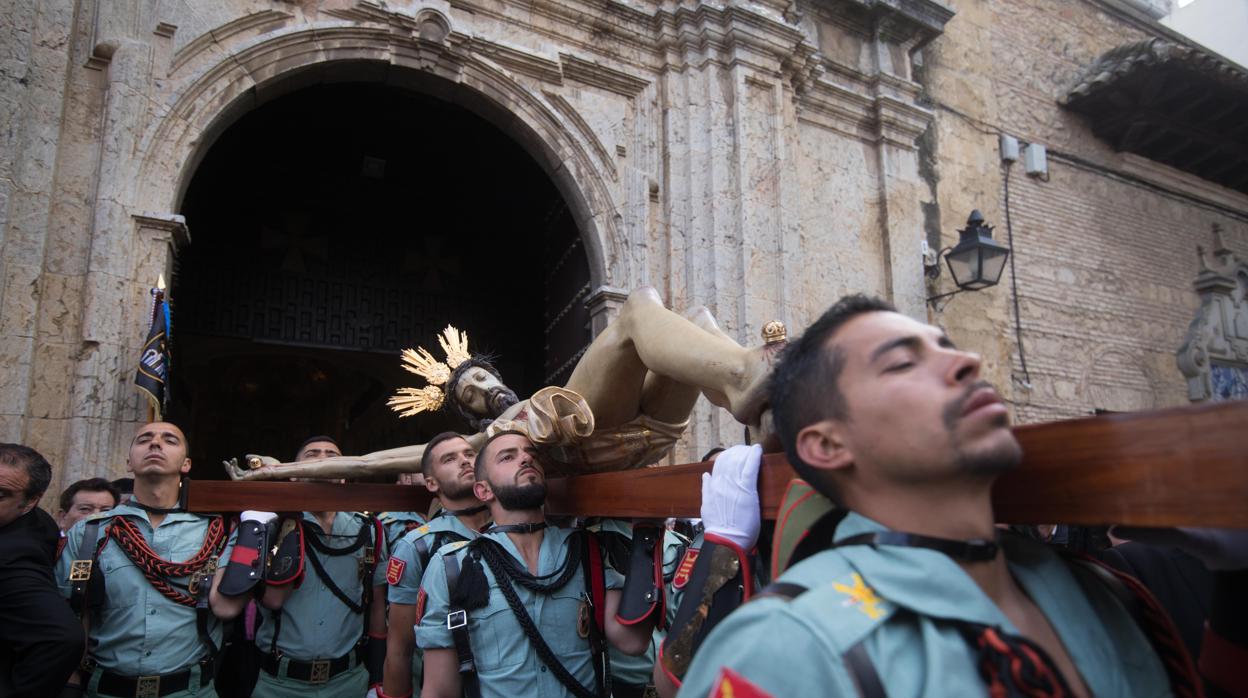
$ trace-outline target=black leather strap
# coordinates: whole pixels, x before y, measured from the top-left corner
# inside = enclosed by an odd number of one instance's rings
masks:
[[[447,625],[452,634],[459,664],[458,668],[461,679],[461,685],[465,698],[480,698],[481,692],[470,641],[468,627],[467,611],[452,602],[448,608]],[[441,556],[444,563],[448,594],[448,598],[453,598],[459,582],[460,572],[460,564],[454,552]]]
[[[99,527],[103,519],[92,519],[85,522],[82,536],[71,563],[70,578],[71,587],[70,606],[79,617],[90,610],[92,602],[92,590],[99,582],[102,572],[96,569],[102,541],[98,535]]]
[[[192,686],[193,667],[180,671],[157,676],[141,677],[129,677],[102,670],[96,693],[101,695],[130,698],[137,695],[141,685],[149,691],[155,683],[157,696],[163,696],[187,690]],[[197,688],[208,685],[213,679],[215,672],[215,663],[211,660],[199,663],[200,675]]]
[[[307,661],[287,659],[286,677],[300,681],[317,683],[321,683],[349,670],[354,666],[362,664],[364,660],[362,648],[358,647],[335,659]],[[279,677],[282,656],[271,654],[261,654],[261,668],[272,676]],[[313,681],[314,676],[317,680]]]
[[[508,533],[531,534],[545,529],[549,525],[544,521],[541,522],[499,525],[495,525],[488,529],[486,533]]]
[[[869,545],[873,547],[883,545],[924,548],[937,551],[956,559],[971,562],[979,562],[993,560],[1000,553],[1000,547],[996,539],[992,540],[981,539],[961,540],[946,539],[896,531],[882,531],[851,536],[835,543],[833,547],[842,547],[854,545]]]
[[[486,510],[489,507],[485,504],[478,505],[457,510],[444,509],[437,515],[442,516],[468,516],[476,514]]]
[[[851,647],[843,656],[846,667],[857,686],[859,695],[863,698],[885,698],[886,694],[879,676],[867,651],[864,639]]]

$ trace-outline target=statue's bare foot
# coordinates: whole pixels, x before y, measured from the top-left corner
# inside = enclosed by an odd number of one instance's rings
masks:
[[[779,342],[751,348],[745,351],[747,356],[739,383],[743,388],[729,391],[727,395],[729,411],[737,421],[748,426],[759,426],[760,418],[767,405],[769,380],[777,356],[785,344]]]

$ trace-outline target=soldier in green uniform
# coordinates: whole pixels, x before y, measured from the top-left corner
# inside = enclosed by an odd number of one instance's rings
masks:
[[[1000,536],[994,524],[990,490],[997,475],[1019,464],[1022,452],[1008,425],[1008,411],[991,386],[980,378],[980,357],[957,349],[942,331],[901,315],[879,300],[854,295],[838,302],[789,349],[774,377],[771,407],[790,462],[813,487],[843,508],[831,526],[815,525],[809,535],[824,548],[789,568],[776,583],[721,622],[700,647],[681,687],[681,696],[925,695],[1132,696],[1167,695],[1191,676],[1168,675],[1146,635],[1095,570],[1067,562],[1042,544]]]
[[[444,432],[431,439],[422,456],[421,470],[426,487],[436,496],[442,509],[431,521],[401,536],[395,545],[387,568],[388,596],[390,605],[386,664],[383,685],[378,692],[379,698],[419,695],[423,661],[415,646],[415,630],[423,602],[419,587],[425,570],[439,548],[446,544],[476,538],[489,521],[488,508],[473,494],[473,463],[477,452],[462,436],[454,432]]]
[[[216,696],[212,686],[215,656],[221,642],[221,625],[208,609],[207,588],[213,569],[226,541],[226,526],[222,518],[186,513],[180,505],[181,478],[191,467],[185,435],[173,424],[158,422],[141,425],[131,443],[126,467],[134,474],[134,494],[128,501],[107,512],[80,521],[71,528],[55,572],[61,590],[85,618],[88,629],[88,655],[76,681],[87,696]]]
[[[642,654],[649,645],[653,619],[627,626],[615,619],[624,580],[606,565],[598,541],[583,530],[547,527],[542,510],[546,492],[544,470],[534,446],[524,433],[503,431],[492,436],[475,459],[476,496],[488,504],[495,526],[472,542],[447,544],[426,571],[421,585],[427,600],[416,638],[425,655],[425,695],[508,696],[607,696],[610,676],[605,665],[607,641],[629,654]]]
[[[664,638],[665,623],[656,624],[649,646],[643,654],[634,656],[622,652],[613,646],[609,648],[613,698],[641,698],[652,694],[651,678],[657,656],[657,650]],[[629,557],[633,535],[633,524],[617,519],[605,519],[589,527],[590,531],[596,532],[610,556],[611,565],[617,569],[628,569]],[[672,530],[663,530],[662,562],[662,585],[670,584],[677,568],[691,542]],[[664,606],[671,601],[670,596]]]
[[[337,698],[364,697],[371,683],[379,684],[385,653],[385,568],[388,557],[384,531],[376,517],[354,512],[304,512],[289,518],[263,512],[245,512],[223,558],[229,562],[213,582],[212,608],[223,619],[238,616],[261,580],[264,584],[258,608],[262,620],[255,639],[261,658],[261,672],[253,694],[257,698]],[[329,437],[312,437],[299,448],[298,461],[330,456],[338,448]],[[274,540],[275,552],[265,568],[267,540]]]

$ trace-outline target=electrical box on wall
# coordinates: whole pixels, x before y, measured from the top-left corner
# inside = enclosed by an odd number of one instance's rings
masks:
[[[1023,158],[1026,175],[1041,177],[1047,177],[1047,154],[1045,146],[1033,143],[1027,145],[1023,150]]]
[[[999,147],[1001,160],[1007,162],[1016,162],[1019,158],[1019,143],[1016,138],[1005,134],[1000,134],[999,139]]]

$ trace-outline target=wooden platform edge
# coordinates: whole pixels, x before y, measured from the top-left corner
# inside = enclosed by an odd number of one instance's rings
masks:
[[[993,491],[998,520],[1013,523],[1125,524],[1159,526],[1183,525],[1248,528],[1248,402],[1224,402],[1137,413],[1110,415],[1019,427],[1014,430],[1026,453],[1022,466],[1002,476]],[[550,514],[631,518],[699,517],[701,474],[711,468],[710,462],[689,464],[553,479],[549,480],[547,510]],[[190,485],[188,506],[192,511],[307,510],[427,511],[431,495],[422,487],[376,484],[196,481]],[[760,475],[760,496],[764,517],[773,518],[785,488],[794,473],[782,454],[767,454]]]

